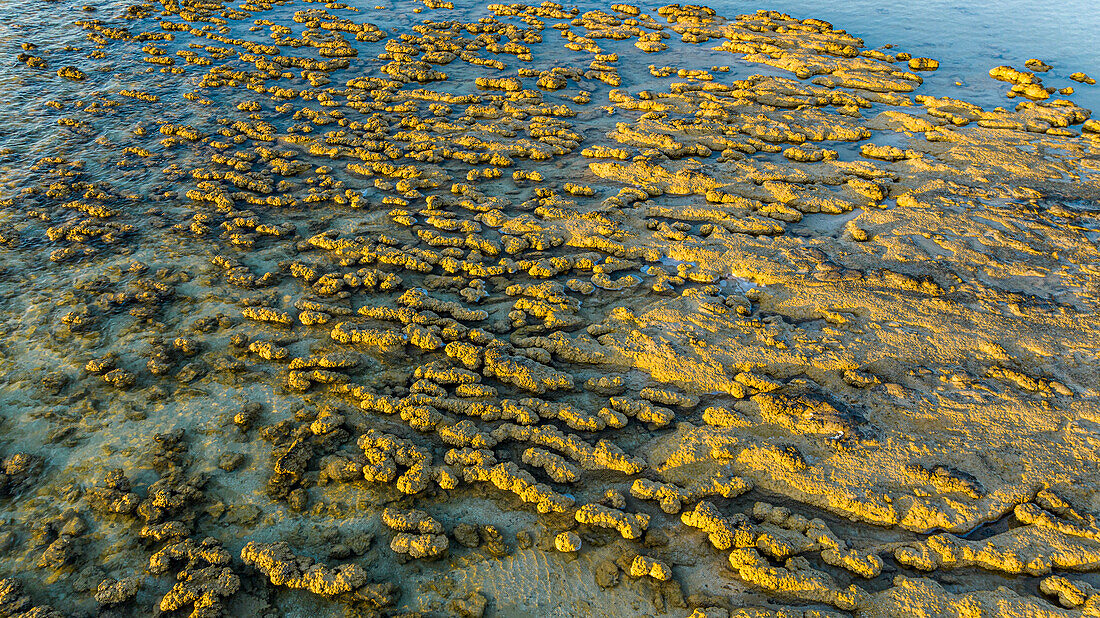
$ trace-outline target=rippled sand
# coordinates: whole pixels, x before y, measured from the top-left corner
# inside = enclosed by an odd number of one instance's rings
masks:
[[[556,4],[459,6],[437,0],[372,7],[298,0],[236,4],[214,0],[170,0],[140,5],[56,6],[57,27],[31,21],[0,30],[19,64],[0,75],[9,92],[0,120],[9,130],[0,162],[0,616],[633,616],[815,618],[842,616],[1100,616],[1100,390],[1100,123],[1073,100],[1096,81],[1055,57],[990,63],[980,99],[999,95],[1003,107],[967,103],[923,82],[940,64],[891,46],[871,50],[850,26],[766,11],[734,16],[697,6],[575,8]]]

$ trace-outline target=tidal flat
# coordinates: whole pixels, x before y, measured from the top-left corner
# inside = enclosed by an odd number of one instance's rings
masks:
[[[1100,125],[1088,108],[1100,95],[1087,55],[1060,57],[932,57],[808,14],[693,5],[495,4],[454,1],[180,0],[54,2],[13,0],[1,6],[0,203],[0,618],[164,616],[651,617],[701,618],[1100,617]]]

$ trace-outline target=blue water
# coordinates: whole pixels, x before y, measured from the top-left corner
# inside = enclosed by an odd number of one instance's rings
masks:
[[[916,56],[933,58],[941,62],[939,71],[921,73],[927,84],[922,93],[963,99],[990,109],[1000,106],[1011,108],[1018,102],[1004,96],[1007,86],[988,77],[989,69],[1003,64],[1025,70],[1024,61],[1036,57],[1054,68],[1041,76],[1045,85],[1059,87],[1072,86],[1076,92],[1068,98],[1091,110],[1100,109],[1100,85],[1081,84],[1067,78],[1071,73],[1082,71],[1100,80],[1100,2],[1093,0],[1069,0],[1055,3],[1042,0],[906,0],[828,0],[809,2],[802,0],[769,0],[761,2],[720,1],[700,2],[727,18],[760,10],[776,10],[800,18],[823,19],[863,39],[869,49],[891,44]],[[347,4],[363,7],[366,16],[378,2],[374,0],[356,0]],[[582,10],[608,8],[609,3],[576,2]],[[467,0],[455,2],[457,12],[484,5]],[[653,10],[668,2],[639,2],[635,5]],[[670,62],[657,53],[653,61]]]
[[[894,43],[900,50],[937,59],[941,63],[939,71],[923,74],[930,87],[948,89],[953,96],[990,108],[1015,104],[1003,96],[1004,86],[988,78],[988,69],[1005,64],[1024,70],[1023,63],[1030,58],[1038,58],[1053,66],[1052,70],[1042,75],[1045,86],[1073,86],[1076,92],[1071,98],[1081,106],[1094,110],[1100,109],[1100,85],[1079,84],[1068,79],[1069,74],[1080,71],[1100,80],[1100,2],[1093,0],[1068,0],[1060,2],[1037,0],[905,0],[834,0],[815,2],[776,0],[765,2],[714,2],[709,4],[721,14],[769,9],[788,13],[795,17],[823,19],[863,39],[869,48]],[[995,93],[990,93],[990,84],[996,84]]]
[[[893,43],[898,51],[935,58],[941,63],[939,71],[922,73],[927,83],[920,93],[960,98],[990,109],[998,106],[1011,107],[1018,102],[1004,96],[1007,86],[988,77],[988,70],[1004,63],[1024,70],[1024,60],[1037,57],[1054,67],[1042,76],[1045,86],[1072,86],[1076,92],[1068,98],[1091,110],[1100,109],[1100,85],[1078,84],[1067,77],[1078,70],[1100,79],[1100,1],[1076,0],[1054,3],[1039,0],[1001,0],[993,2],[970,2],[962,0],[918,0],[903,2],[880,0],[832,0],[813,2],[794,0],[771,0],[764,2],[721,1],[705,3],[727,18],[768,8],[800,17],[824,19],[862,39],[870,49]],[[6,94],[0,105],[0,126],[4,127],[2,146],[26,149],[50,141],[34,123],[25,123],[27,110],[41,103],[44,94],[35,80],[36,72],[14,61],[22,42],[35,42],[50,60],[50,74],[65,63],[88,67],[86,33],[71,23],[78,19],[114,19],[131,3],[118,0],[66,0],[46,3],[35,0],[5,0],[0,3],[0,52],[6,60],[0,66],[0,86]],[[356,19],[378,23],[389,29],[403,30],[426,19],[462,18],[485,14],[485,2],[457,0],[454,11],[426,11],[417,15],[407,9],[420,4],[387,0],[351,0],[345,4],[361,8]],[[142,64],[133,59],[107,58],[111,88],[142,87],[145,76],[128,72],[126,65]],[[91,83],[75,84],[48,78],[53,90],[47,96],[92,96]],[[276,8],[272,15],[288,14],[303,6],[294,4]],[[608,7],[611,3],[577,2],[582,10]],[[676,62],[669,54],[654,54],[652,61],[662,63]],[[654,10],[665,2],[643,2],[638,6]],[[697,53],[707,56],[711,45],[700,45]],[[717,53],[727,63],[734,60],[733,54]],[[768,72],[767,67],[756,65],[755,72]],[[67,44],[81,50],[64,51]],[[91,4],[93,13],[82,10]]]

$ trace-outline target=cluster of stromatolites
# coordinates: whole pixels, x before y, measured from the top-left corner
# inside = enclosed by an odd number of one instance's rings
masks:
[[[300,613],[405,616],[559,615],[814,618],[857,615],[1100,616],[1100,364],[1100,124],[1069,97],[1096,82],[1085,73],[1033,58],[989,70],[1014,104],[987,110],[924,82],[940,63],[865,41],[824,21],[766,11],[726,18],[703,6],[573,8],[552,2],[461,7],[435,0],[369,7],[314,0],[150,0],[124,8],[85,6],[77,20],[82,43],[16,42],[28,122],[47,122],[52,138],[35,149],[0,150],[5,184],[0,209],[0,616],[272,616]]]

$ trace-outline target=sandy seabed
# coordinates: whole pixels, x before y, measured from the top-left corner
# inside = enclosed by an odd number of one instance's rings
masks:
[[[1095,80],[1048,57],[987,68],[1005,106],[987,109],[923,85],[939,64],[892,46],[872,49],[842,25],[767,11],[726,17],[702,6],[589,6],[396,2],[375,8],[312,1],[157,0],[141,4],[47,5],[58,25],[15,24],[0,123],[10,129],[0,168],[0,616],[666,616],[704,618],[1051,617],[1100,616],[1100,317],[1100,124],[1072,98]]]

